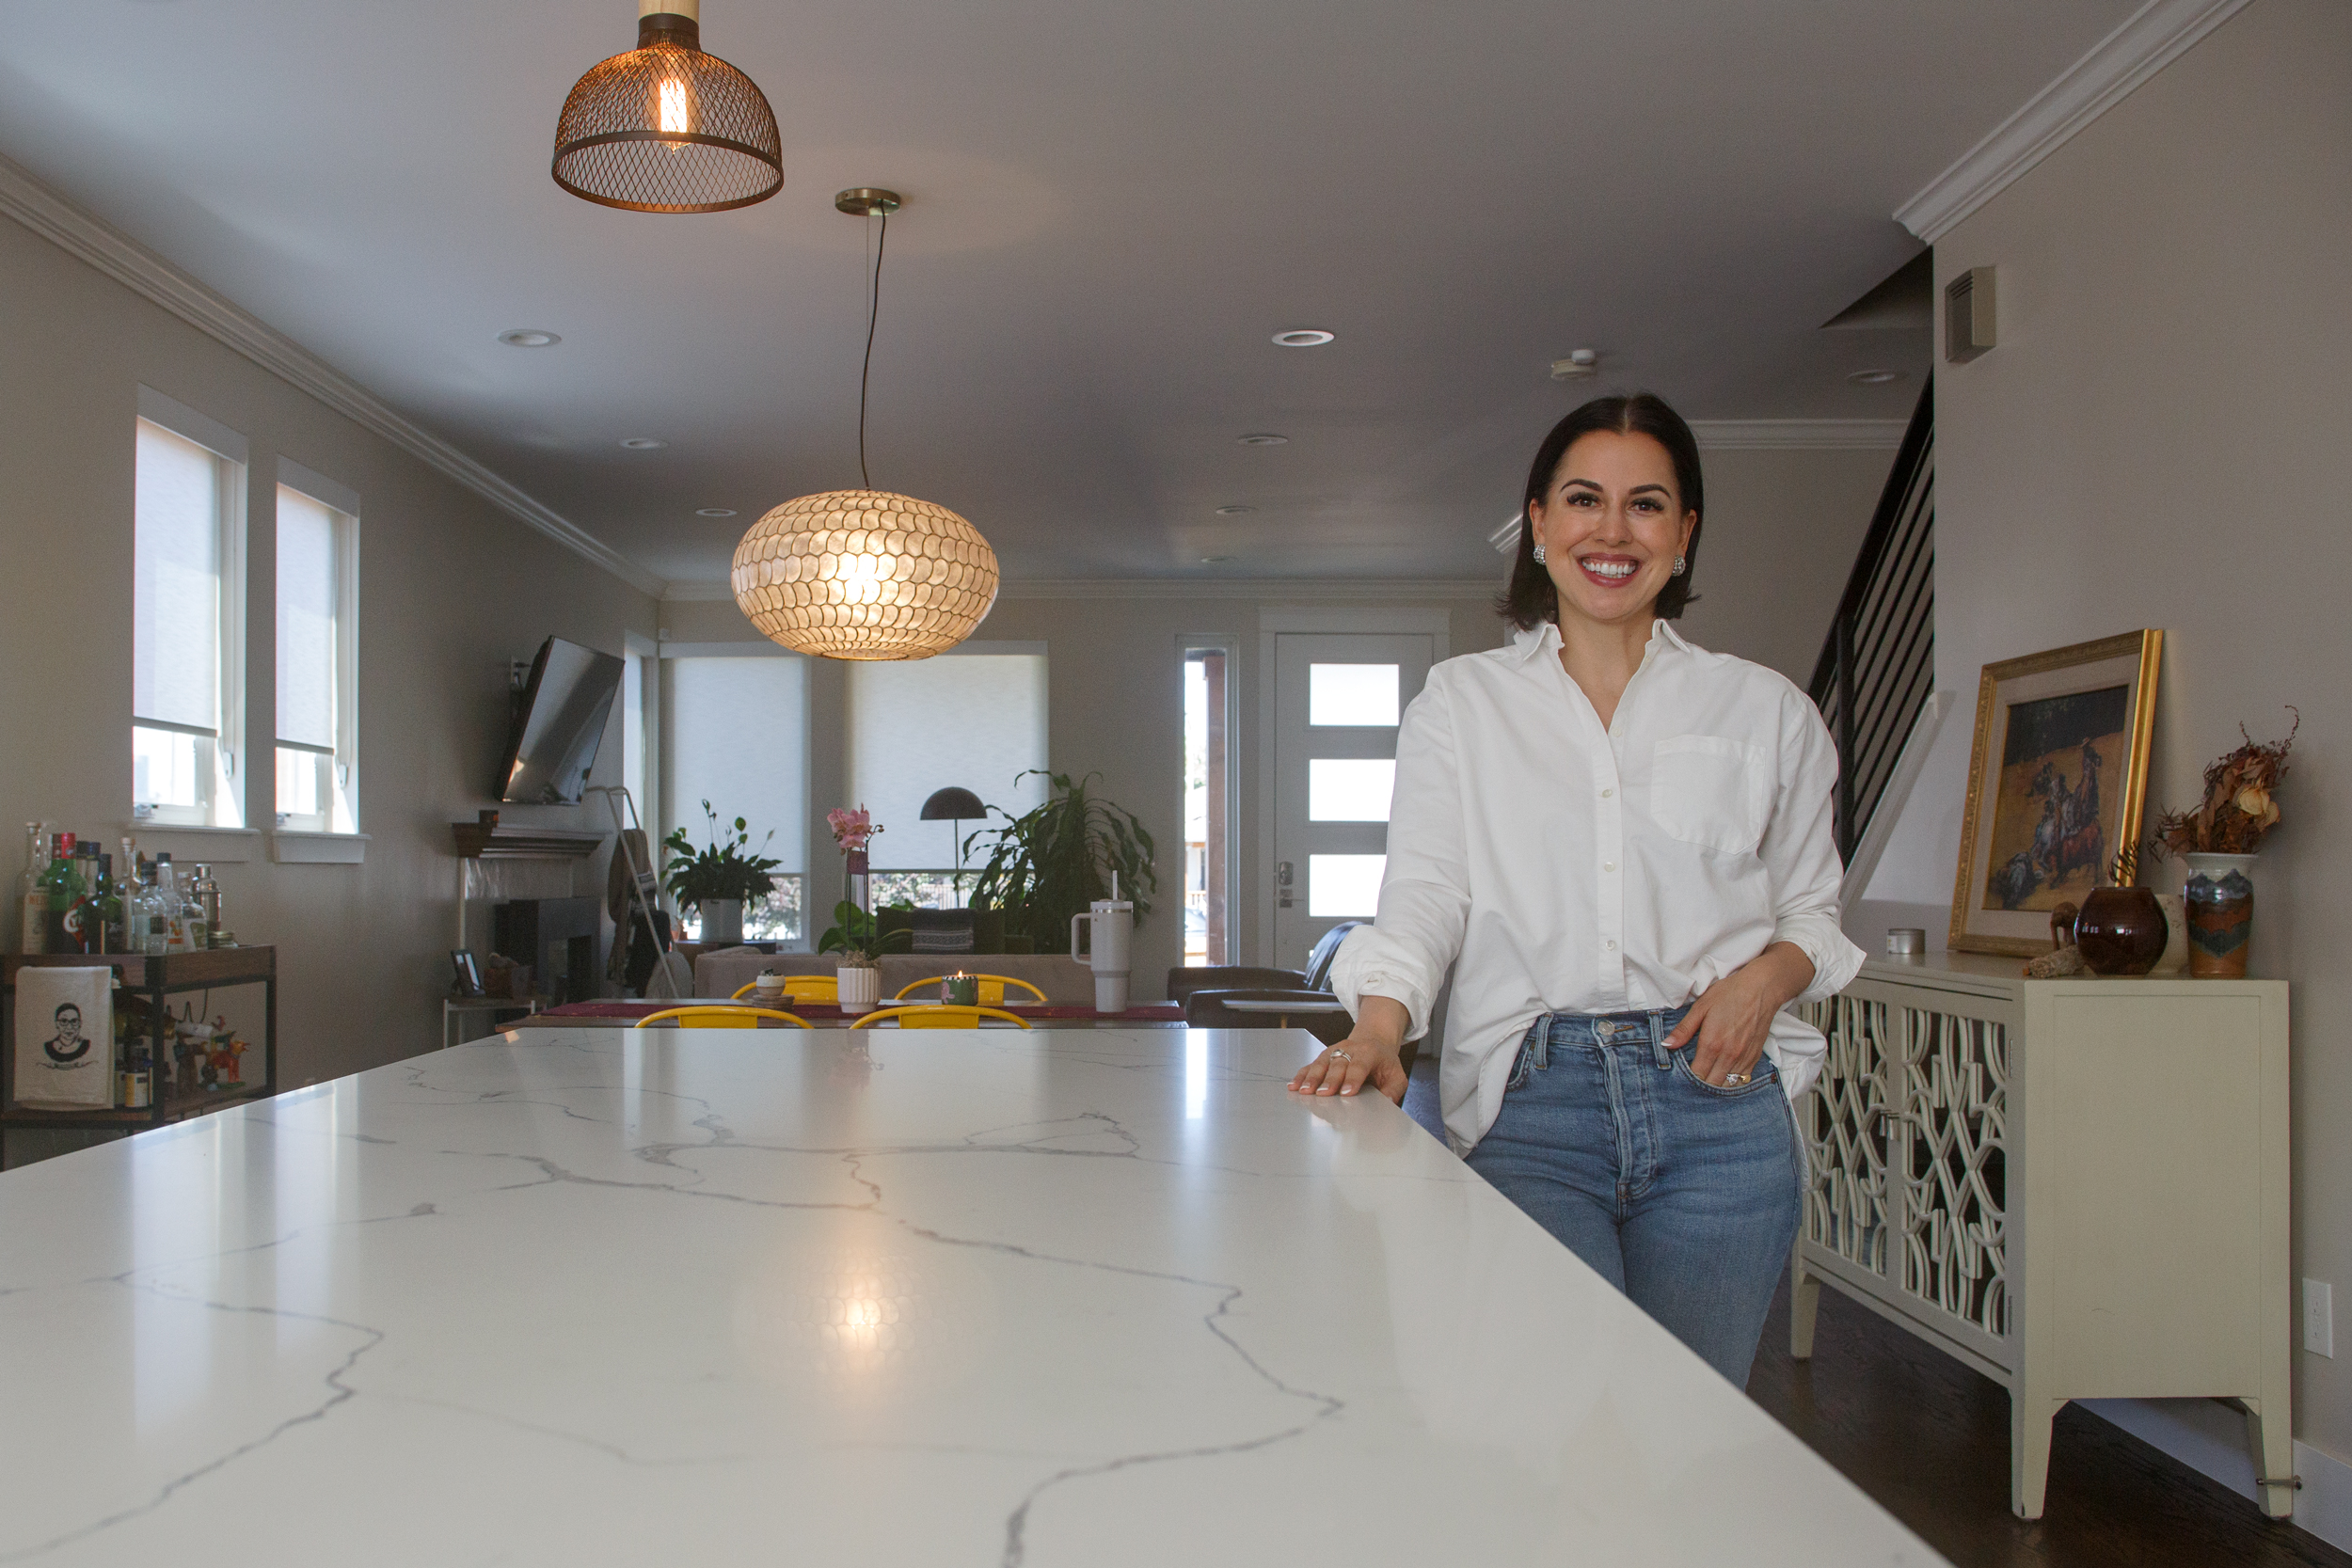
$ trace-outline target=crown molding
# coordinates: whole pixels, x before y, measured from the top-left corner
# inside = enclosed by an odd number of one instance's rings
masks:
[[[1702,451],[1797,450],[1893,451],[1899,449],[1908,422],[1901,420],[1692,420],[1688,422]]]
[[[660,596],[667,585],[653,575],[437,436],[406,419],[364,388],[167,260],[62,198],[16,163],[0,156],[0,213],[206,334],[643,593]]]
[[[1500,579],[1401,580],[1201,578],[1123,578],[1041,579],[1001,582],[997,601],[1053,600],[1265,600],[1288,602],[1379,602],[1491,598],[1502,587]],[[665,602],[730,602],[734,596],[727,582],[671,582],[662,596]]]
[[[1921,240],[1932,244],[2239,10],[2249,0],[2149,0],[2074,64],[1899,209],[1893,216]]]

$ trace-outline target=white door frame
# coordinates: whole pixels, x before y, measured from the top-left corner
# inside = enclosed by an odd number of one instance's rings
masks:
[[[1257,965],[1264,968],[1275,965],[1276,891],[1274,887],[1276,796],[1275,761],[1277,747],[1276,691],[1277,638],[1283,633],[1371,634],[1422,634],[1432,637],[1432,667],[1450,657],[1451,610],[1444,607],[1378,606],[1375,607],[1269,606],[1260,610],[1257,840],[1254,873],[1259,891],[1250,900],[1258,914]]]

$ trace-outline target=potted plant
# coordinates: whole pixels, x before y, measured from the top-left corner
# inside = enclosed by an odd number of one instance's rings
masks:
[[[2202,800],[2196,810],[2168,812],[2159,818],[2151,848],[2156,853],[2180,853],[2189,872],[2183,895],[2189,938],[2189,972],[2195,977],[2243,978],[2249,955],[2253,892],[2248,876],[2261,845],[2281,817],[2275,795],[2287,770],[2287,760],[2299,722],[2299,711],[2288,708],[2296,716],[2288,736],[2276,743],[2254,743],[2241,724],[2242,746],[2215,760],[2204,772]]]
[[[1089,794],[1087,786],[1100,774],[1074,781],[1063,774],[1046,773],[1052,790],[1047,800],[1017,818],[1008,815],[1004,827],[975,832],[972,843],[988,833],[994,837],[989,860],[979,874],[971,899],[973,908],[1004,910],[1007,932],[1027,935],[1038,953],[1068,953],[1072,917],[1108,895],[1114,871],[1123,895],[1133,900],[1138,927],[1151,908],[1147,893],[1156,889],[1153,840],[1131,812]]]
[[[839,953],[836,975],[838,1003],[845,1012],[869,1011],[879,1003],[880,984],[878,958],[890,940],[903,935],[912,941],[912,931],[880,932],[877,916],[861,909],[856,903],[845,899],[837,904],[834,912],[834,924],[821,936],[818,951]]]
[[[703,944],[707,947],[734,945],[741,942],[743,902],[766,897],[772,890],[772,876],[781,862],[745,851],[751,838],[744,817],[734,818],[731,831],[722,828],[708,800],[701,801],[710,829],[710,844],[698,851],[690,842],[682,826],[662,842],[668,853],[662,880],[680,909],[700,909]],[[772,839],[772,830],[761,846]]]

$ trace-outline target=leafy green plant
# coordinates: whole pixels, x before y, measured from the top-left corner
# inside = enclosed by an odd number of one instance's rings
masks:
[[[967,851],[984,836],[993,836],[989,860],[978,875],[970,902],[975,909],[1003,909],[1009,932],[1029,935],[1038,953],[1068,953],[1072,917],[1110,894],[1110,875],[1116,871],[1121,895],[1134,901],[1138,926],[1150,911],[1149,893],[1156,891],[1153,840],[1132,812],[1088,793],[1096,773],[1074,782],[1067,774],[1046,773],[1052,790],[1046,801],[1016,818],[993,806],[989,808],[1008,818],[1002,827],[977,831],[966,843]]]
[[[734,818],[731,831],[722,827],[708,800],[701,801],[709,824],[710,844],[699,851],[691,844],[682,826],[662,842],[667,852],[662,881],[682,910],[714,899],[739,899],[749,902],[767,896],[772,890],[772,878],[781,862],[762,855],[744,853],[751,839],[744,817]],[[773,837],[772,830],[761,843],[762,850]]]
[[[819,941],[818,952],[840,952],[842,964],[849,967],[873,967],[873,959],[891,940],[903,936],[912,946],[913,931],[904,928],[884,934],[878,930],[878,915],[867,913],[852,901],[839,901],[834,912],[834,925],[827,929]]]

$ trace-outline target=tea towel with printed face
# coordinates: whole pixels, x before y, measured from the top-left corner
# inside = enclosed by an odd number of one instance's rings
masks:
[[[113,1104],[115,1085],[111,1001],[113,971],[108,967],[27,967],[18,971],[15,1013],[14,1096],[19,1103],[52,1108],[106,1108]]]

